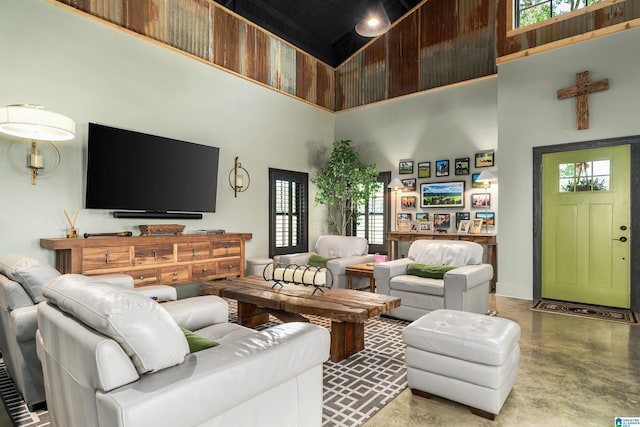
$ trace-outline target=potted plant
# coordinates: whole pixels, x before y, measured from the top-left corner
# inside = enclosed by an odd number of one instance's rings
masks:
[[[340,140],[334,142],[332,152],[325,166],[317,172],[316,177],[310,180],[318,189],[314,199],[317,204],[326,204],[328,208],[328,220],[329,226],[332,231],[342,235],[347,235],[347,231],[357,220],[357,211],[354,207],[366,203],[378,185],[378,172],[375,164],[365,165],[360,158],[359,154],[351,145],[351,140]]]

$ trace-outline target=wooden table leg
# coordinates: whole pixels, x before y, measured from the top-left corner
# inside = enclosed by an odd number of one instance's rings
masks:
[[[342,322],[332,321],[331,326],[331,345],[330,350],[332,362],[338,362],[364,349],[364,323]]]
[[[237,310],[237,321],[240,325],[251,328],[255,328],[257,326],[269,322],[269,313],[262,310],[253,304],[241,302],[239,300]]]

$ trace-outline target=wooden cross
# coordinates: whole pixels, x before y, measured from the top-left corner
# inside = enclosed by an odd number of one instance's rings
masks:
[[[588,97],[590,93],[606,90],[609,88],[608,79],[604,79],[593,82],[589,82],[589,71],[584,71],[576,74],[576,86],[560,89],[557,92],[558,101],[572,97],[576,97],[576,121],[578,130],[589,129],[589,101]]]

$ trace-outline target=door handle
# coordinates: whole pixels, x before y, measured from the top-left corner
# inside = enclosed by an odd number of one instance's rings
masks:
[[[613,240],[617,240],[624,243],[625,242],[627,241],[627,238],[623,236],[617,239],[611,239]]]

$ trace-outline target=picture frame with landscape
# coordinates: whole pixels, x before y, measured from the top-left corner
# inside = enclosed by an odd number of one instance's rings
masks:
[[[490,211],[488,212],[476,212],[475,217],[483,220],[485,224],[483,225],[491,226],[495,226],[495,212]]]
[[[422,183],[420,190],[420,200],[422,208],[455,207],[464,207],[465,181],[452,181],[450,182],[428,183]]]
[[[414,163],[413,160],[400,160],[399,165],[399,174],[413,174],[413,167]]]
[[[418,231],[424,233],[431,233],[434,231],[433,227],[433,223],[430,221],[419,221],[417,222],[418,228],[419,226]]]
[[[472,174],[472,188],[485,188],[485,183],[481,182],[478,182],[477,180],[480,174],[481,173],[476,173]],[[490,188],[491,184],[491,182],[486,182],[486,188]]]
[[[418,178],[430,178],[431,176],[431,162],[429,161],[425,161],[423,162],[419,162],[418,165]]]
[[[478,168],[490,167],[494,166],[494,151],[484,151],[475,154],[475,167]]]
[[[420,222],[424,222],[429,221],[429,213],[427,212],[420,212],[416,213],[416,221]]]

